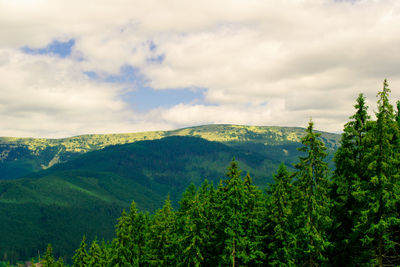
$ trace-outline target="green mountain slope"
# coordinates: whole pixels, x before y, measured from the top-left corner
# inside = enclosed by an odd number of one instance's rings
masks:
[[[66,162],[75,158],[84,153],[101,149],[107,146],[112,145],[131,143],[136,141],[149,140],[154,140],[169,136],[191,136],[200,137],[210,141],[217,141],[232,146],[248,146],[248,149],[264,149],[262,145],[286,145],[299,142],[304,133],[304,129],[300,128],[286,127],[223,125],[207,125],[168,131],[161,131],[121,134],[87,135],[59,139],[25,138],[0,137],[0,179],[13,179],[21,177],[33,172],[49,168],[57,163]],[[322,138],[325,143],[331,150],[335,150],[338,146],[340,135],[322,132]]]
[[[199,185],[205,178],[215,183],[225,177],[226,168],[233,157],[237,159],[242,169],[250,172],[256,185],[264,186],[268,183],[282,160],[290,167],[300,153],[296,150],[298,143],[289,142],[278,145],[267,145],[263,143],[240,142],[235,145],[208,141],[204,139],[184,136],[172,136],[161,139],[137,142],[129,144],[109,146],[101,150],[89,152],[69,161],[38,172],[21,179],[0,181],[0,248],[0,255],[7,259],[26,258],[36,255],[38,249],[44,249],[49,242],[57,249],[55,254],[71,256],[78,245],[83,234],[90,239],[96,237],[110,239],[113,234],[113,227],[123,208],[127,208],[133,199],[141,210],[153,211],[161,206],[168,193],[175,204],[186,187],[191,183]]]

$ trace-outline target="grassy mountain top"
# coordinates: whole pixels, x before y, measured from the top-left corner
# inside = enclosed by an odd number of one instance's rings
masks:
[[[220,124],[218,125],[208,125],[192,127],[169,131],[156,131],[132,133],[120,134],[101,134],[83,135],[72,137],[56,139],[32,138],[0,137],[0,145],[5,145],[24,146],[30,150],[35,151],[43,150],[49,147],[61,146],[65,151],[82,153],[103,148],[110,145],[130,143],[137,141],[158,139],[169,136],[196,136],[210,141],[225,142],[242,142],[247,141],[263,143],[267,145],[276,144],[283,144],[289,142],[299,142],[304,133],[304,128],[296,127],[260,126],[224,125]],[[330,142],[325,145],[334,147],[338,145],[339,135],[325,132],[321,132],[323,137]]]
[[[55,164],[69,161],[84,153],[92,151],[99,150],[111,145],[118,145],[147,140],[155,140],[170,136],[187,136],[200,137],[209,141],[217,141],[231,146],[256,145],[281,145],[293,143],[298,143],[304,134],[304,129],[296,127],[256,126],[224,125],[206,125],[186,128],[170,131],[159,131],[119,134],[102,134],[84,135],[73,137],[57,139],[31,138],[0,137],[0,179],[13,179],[22,177],[30,173],[49,168]],[[321,138],[331,151],[336,150],[339,144],[339,135],[325,132],[321,132],[322,134]]]

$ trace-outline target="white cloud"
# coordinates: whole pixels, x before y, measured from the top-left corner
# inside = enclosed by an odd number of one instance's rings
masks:
[[[94,133],[139,131],[141,126],[148,128],[157,129],[160,125],[143,122],[137,118],[137,114],[133,113],[120,97],[123,90],[114,85],[98,83],[88,78],[74,61],[69,59],[60,59],[44,55],[37,56],[24,54],[19,51],[0,49],[0,77],[4,77],[0,83],[1,92],[0,97],[0,126],[2,136],[41,136],[54,137],[74,135],[82,133]]]
[[[195,1],[161,0],[137,1],[125,0],[86,2],[74,0],[0,0],[0,68],[1,76],[0,85],[1,135],[63,136],[91,132],[119,132],[168,128],[208,123],[236,123],[243,124],[305,126],[310,117],[314,119],[317,128],[330,131],[339,131],[353,111],[352,105],[358,93],[363,92],[369,97],[370,111],[374,110],[375,96],[384,78],[388,78],[394,100],[400,98],[400,73],[400,2],[393,0],[332,1],[328,0],[268,1],[247,0]],[[121,85],[96,82],[86,77],[83,71],[93,71],[103,75],[118,74],[122,66],[136,66],[154,89],[198,87],[206,88],[204,104],[182,103],[169,109],[158,109],[142,114],[135,113],[122,98]],[[42,55],[26,55],[17,50],[22,46],[43,47],[55,40],[67,40],[76,39],[71,58],[65,59]],[[160,64],[148,60],[162,55],[164,59]],[[156,45],[150,50],[151,43]]]

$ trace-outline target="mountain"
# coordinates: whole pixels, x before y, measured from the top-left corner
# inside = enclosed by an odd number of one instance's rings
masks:
[[[68,161],[77,158],[78,156],[87,152],[98,150],[111,145],[123,144],[146,140],[155,140],[170,136],[191,136],[200,137],[207,140],[220,142],[232,146],[244,146],[248,149],[258,150],[264,149],[263,145],[285,145],[299,142],[304,133],[304,129],[296,127],[252,126],[226,125],[205,125],[169,131],[161,131],[121,134],[87,135],[58,139],[26,138],[0,137],[0,179],[13,179],[22,177],[34,172],[49,168],[55,164]],[[340,136],[336,134],[321,132],[321,137],[328,148],[332,151],[338,148]]]
[[[29,166],[23,170],[31,174],[18,179],[0,181],[0,260],[15,259],[28,259],[37,254],[38,249],[43,251],[49,242],[53,245],[55,254],[70,257],[78,246],[83,234],[90,240],[96,236],[100,239],[110,240],[114,234],[113,227],[123,208],[128,208],[131,201],[135,200],[139,209],[151,212],[160,207],[168,193],[175,205],[186,187],[191,183],[198,185],[207,179],[215,184],[225,177],[226,168],[233,157],[238,160],[240,168],[251,175],[255,184],[265,187],[281,162],[285,163],[290,170],[301,154],[297,149],[301,145],[298,141],[303,134],[304,128],[254,127],[223,125],[213,125],[189,128],[173,131],[132,134],[135,138],[152,139],[123,144],[106,146],[106,144],[128,142],[127,135],[106,135],[77,137],[53,140],[41,139],[9,139],[2,144],[8,144],[7,153],[2,153],[4,166]],[[323,133],[321,139],[328,145],[331,157],[338,144],[338,135]],[[48,161],[57,161],[66,161],[49,167]],[[39,171],[33,172],[32,166],[36,166]],[[41,164],[45,165],[49,168],[42,169]],[[207,139],[192,136],[201,136]]]

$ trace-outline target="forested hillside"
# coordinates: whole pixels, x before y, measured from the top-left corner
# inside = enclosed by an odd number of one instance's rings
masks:
[[[37,253],[38,248],[44,248],[48,243],[52,243],[56,254],[71,257],[83,233],[91,240],[96,236],[110,240],[113,235],[113,227],[123,208],[128,208],[133,198],[140,210],[152,212],[161,207],[164,200],[169,192],[172,204],[175,208],[184,190],[192,183],[198,186],[206,179],[217,185],[220,179],[225,177],[226,167],[234,156],[240,165],[254,177],[254,183],[264,188],[271,180],[274,171],[283,161],[290,170],[301,152],[297,150],[300,144],[292,143],[277,145],[251,144],[241,143],[237,146],[230,146],[217,142],[212,142],[196,137],[172,136],[161,139],[135,142],[130,144],[111,146],[84,154],[73,160],[30,175],[22,179],[0,181],[0,217],[4,218],[0,223],[0,250],[3,258],[13,260],[21,258],[29,258]]]
[[[395,114],[388,97],[390,91],[385,81],[383,90],[378,93],[378,106],[375,120],[370,120],[362,93],[356,100],[356,112],[345,126],[340,147],[335,156],[336,170],[331,178],[325,159],[327,155],[325,145],[318,138],[310,121],[300,150],[304,152],[295,166],[295,172],[289,172],[283,163],[274,176],[274,182],[265,195],[258,187],[252,185],[252,180],[249,175],[243,176],[236,162],[232,161],[224,180],[215,187],[205,181],[201,187],[189,186],[182,198],[178,210],[173,210],[169,197],[165,202],[164,206],[151,216],[137,210],[133,201],[129,212],[123,211],[116,227],[116,236],[111,243],[98,244],[96,239],[87,248],[85,236],[73,258],[74,266],[98,265],[123,266],[332,266],[400,266],[400,169],[399,165],[400,151],[400,101]]]
[[[58,139],[20,138],[0,137],[0,179],[13,179],[22,177],[30,173],[49,168],[55,164],[71,160],[86,152],[98,150],[111,145],[123,144],[146,140],[155,140],[170,136],[189,136],[200,137],[207,140],[220,142],[232,146],[245,146],[255,149],[265,149],[264,145],[268,146],[273,145],[287,145],[299,142],[304,133],[303,129],[299,128],[283,127],[251,126],[225,125],[206,125],[170,131],[163,131],[121,134],[89,135]],[[322,137],[328,148],[333,151],[338,147],[339,135],[327,133],[322,133]]]
[[[231,146],[194,137],[172,137],[109,147],[82,155],[78,158],[37,173],[26,178],[0,182],[0,203],[16,206],[4,208],[1,218],[8,218],[10,225],[20,228],[12,213],[20,207],[27,208],[32,220],[24,225],[38,228],[27,231],[28,235],[38,230],[31,240],[31,249],[41,241],[39,249],[48,248],[41,262],[45,266],[63,266],[71,261],[74,266],[314,266],[400,266],[400,101],[395,111],[389,100],[390,90],[385,80],[382,90],[378,92],[377,110],[374,119],[369,115],[364,96],[360,94],[356,101],[354,114],[345,126],[338,148],[332,160],[328,157],[329,150],[311,120],[299,144],[281,144],[275,151],[281,151],[277,160],[271,159],[266,152],[259,149],[258,144]],[[2,249],[16,255],[29,255],[30,251],[22,251],[16,241],[12,246],[4,244]],[[60,229],[56,222],[80,227],[68,238],[68,225]],[[114,228],[109,222],[116,212],[125,207]],[[166,199],[155,213],[144,212],[155,208],[161,199]],[[52,234],[52,245],[47,246],[43,237]],[[80,229],[82,243],[75,241]],[[73,243],[75,251],[73,257],[69,257]],[[116,235],[109,242],[113,229]],[[335,169],[328,168],[331,161]],[[9,234],[5,230],[0,236]],[[94,230],[101,234],[93,235]]]

